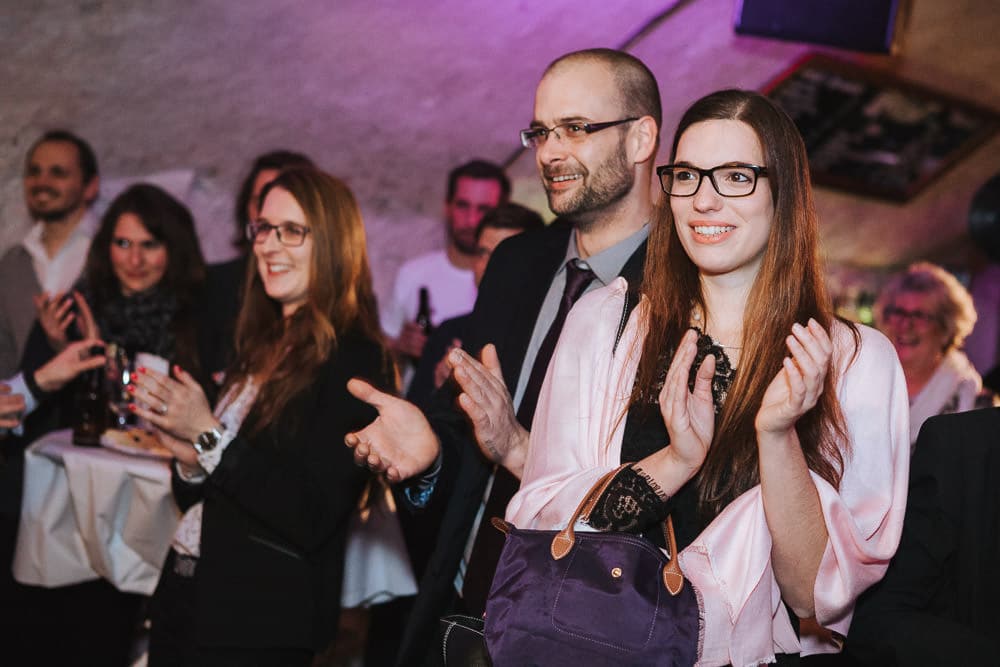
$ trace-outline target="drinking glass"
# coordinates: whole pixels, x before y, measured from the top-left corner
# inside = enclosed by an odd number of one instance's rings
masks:
[[[109,395],[109,405],[113,418],[111,426],[118,429],[124,430],[136,424],[136,417],[129,409],[129,404],[134,401],[128,389],[132,381],[135,367],[134,362],[123,347],[110,342],[106,348],[106,356],[107,360],[105,368]]]

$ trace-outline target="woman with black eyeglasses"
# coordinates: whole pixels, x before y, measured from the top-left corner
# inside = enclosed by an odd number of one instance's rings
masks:
[[[508,506],[506,519],[520,529],[560,530],[566,526],[585,493],[608,473],[614,473],[586,518],[592,530],[638,534],[663,547],[662,522],[670,515],[675,529],[681,569],[697,593],[700,631],[687,634],[687,663],[737,665],[795,662],[795,655],[837,651],[836,643],[798,631],[799,619],[811,619],[829,631],[826,638],[846,634],[856,596],[882,576],[899,540],[905,499],[908,456],[904,378],[890,344],[879,332],[838,321],[824,287],[805,148],[793,123],[771,100],[757,93],[727,89],[697,100],[682,116],[671,150],[671,164],[657,168],[664,195],[651,231],[643,283],[636,289],[620,279],[583,297],[571,311],[551,362],[532,426],[520,489]],[[491,594],[502,601],[494,614],[487,604],[486,641],[497,639],[492,624],[504,622],[502,602],[517,596],[517,568],[501,564]],[[613,618],[631,619],[628,606],[616,609],[610,591],[599,610],[609,622],[589,624],[593,643],[618,647]],[[650,627],[666,643],[674,628]],[[562,627],[558,608],[551,606],[552,625]],[[623,648],[618,662],[631,662]]]
[[[394,374],[379,329],[360,212],[352,193],[341,181],[314,169],[294,168],[283,172],[263,190],[259,218],[247,226],[253,274],[245,290],[236,331],[236,358],[227,375],[222,397],[213,411],[196,382],[178,365],[168,375],[140,368],[133,410],[159,428],[160,441],[175,455],[174,493],[183,514],[151,605],[150,665],[306,665],[332,640],[337,629],[348,523],[369,475],[342,444],[345,434],[375,419],[375,410],[346,393],[348,379],[361,376],[384,388],[393,386]]]
[[[995,404],[996,398],[991,392],[983,390],[982,379],[961,349],[964,340],[971,333],[977,318],[971,295],[951,273],[931,263],[918,262],[891,278],[881,291],[875,306],[876,324],[888,337],[895,347],[904,371],[910,403],[910,444],[914,447],[922,424],[927,418],[939,414],[962,412]]]

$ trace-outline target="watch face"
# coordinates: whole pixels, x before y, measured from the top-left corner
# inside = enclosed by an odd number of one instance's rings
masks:
[[[204,451],[209,451],[217,445],[220,437],[217,431],[213,430],[202,433],[198,437],[197,443],[200,449]]]

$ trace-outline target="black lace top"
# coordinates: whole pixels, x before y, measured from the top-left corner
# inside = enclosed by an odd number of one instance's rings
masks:
[[[679,550],[685,548],[708,524],[697,511],[697,492],[693,480],[684,485],[673,497],[667,497],[653,480],[640,468],[631,465],[619,472],[599,499],[589,518],[590,525],[598,530],[610,530],[642,534],[659,546],[665,546],[661,526],[667,516],[671,515]],[[637,462],[669,445],[669,437],[657,404],[657,399],[673,354],[672,350],[660,360],[660,371],[656,385],[643,393],[644,404],[641,409],[632,408],[627,415],[623,438],[621,463]],[[723,348],[696,328],[699,334],[697,343],[698,351],[689,376],[689,387],[693,389],[697,368],[709,353],[715,356],[716,367],[712,385],[713,400],[717,415],[724,402],[733,379],[735,371]]]

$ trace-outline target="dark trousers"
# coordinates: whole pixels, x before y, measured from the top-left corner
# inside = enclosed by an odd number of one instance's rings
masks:
[[[148,667],[294,667],[298,665],[306,667],[312,663],[313,652],[305,649],[281,648],[204,647],[198,645],[195,619],[197,607],[195,579],[197,567],[194,568],[194,576],[181,576],[175,571],[176,553],[171,549],[165,564],[150,606],[151,626]]]

